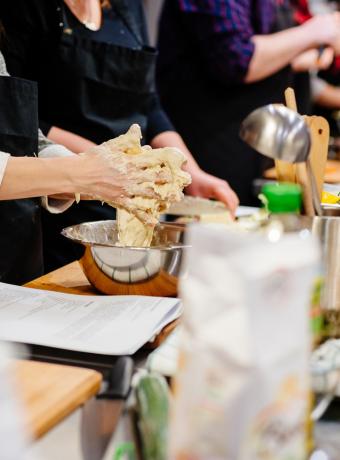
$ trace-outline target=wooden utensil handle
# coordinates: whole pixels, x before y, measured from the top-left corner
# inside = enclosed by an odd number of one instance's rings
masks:
[[[283,182],[289,182],[296,183],[296,165],[280,160],[275,160],[275,165],[277,176],[278,181]],[[286,102],[287,107],[293,110],[297,111],[297,107],[295,95],[293,88],[288,88],[285,92],[285,96]]]
[[[285,99],[287,108],[288,108],[296,112],[298,112],[297,104],[296,99],[295,93],[293,88],[289,87],[285,90]]]
[[[296,179],[298,183],[302,186],[303,190],[303,197],[304,211],[306,215],[311,216],[315,215],[313,203],[313,199],[312,192],[307,171],[306,163],[298,163],[295,165],[296,175]],[[289,87],[285,92],[285,99],[287,108],[291,109],[297,113],[298,111],[295,93],[294,89]]]

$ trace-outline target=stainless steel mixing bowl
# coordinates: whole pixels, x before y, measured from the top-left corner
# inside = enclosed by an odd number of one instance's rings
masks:
[[[104,294],[131,295],[173,296],[177,294],[178,279],[182,261],[183,251],[186,246],[184,245],[185,226],[173,223],[161,223],[156,226],[152,243],[150,248],[124,247],[118,246],[117,226],[115,221],[101,221],[85,223],[65,228],[61,233],[66,237],[75,242],[83,244],[86,248],[85,253],[80,262],[86,276],[91,284]]]

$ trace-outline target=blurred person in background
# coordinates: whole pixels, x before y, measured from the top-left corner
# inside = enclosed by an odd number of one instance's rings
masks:
[[[334,53],[340,53],[340,13],[321,15],[308,20],[302,25],[295,27],[293,3],[286,0],[218,0],[207,2],[196,0],[166,0],[160,25],[158,79],[161,100],[172,121],[201,166],[207,171],[228,181],[239,197],[242,204],[256,204],[252,189],[253,180],[263,174],[264,162],[261,156],[244,144],[239,138],[240,123],[253,110],[266,104],[283,102],[284,91],[289,86],[294,86],[294,69],[304,72],[315,66],[323,68],[331,64]],[[316,60],[318,46],[327,46],[321,58]],[[303,83],[299,93],[306,88]]]
[[[191,173],[193,181],[186,191],[190,194],[210,198],[216,198],[226,203],[233,212],[238,204],[238,199],[226,181],[205,173],[198,165],[161,107],[155,85],[155,74],[156,52],[149,47],[143,8],[141,0],[16,0],[1,0],[0,15],[6,30],[6,40],[5,55],[9,69],[12,75],[37,81],[39,90],[39,108],[40,124],[48,138],[63,145],[76,152],[83,151],[92,146],[124,133],[134,123],[140,124],[145,141],[154,148],[170,146],[179,148],[188,156],[187,170]],[[82,203],[59,216],[43,215],[45,269],[49,271],[81,257],[83,249],[68,241],[60,235],[61,229],[69,225],[95,220],[112,219],[114,215],[112,208],[94,204]]]
[[[340,102],[340,89],[339,85],[340,79],[340,56],[336,56],[331,66],[325,70],[311,69],[310,75],[311,79],[311,103],[313,106],[310,111],[315,114],[319,114],[327,118],[330,123],[331,131],[334,136],[340,136],[339,128],[337,120],[339,116]],[[312,16],[309,6],[311,2],[304,0],[298,0],[296,5],[295,18],[297,24],[302,24],[311,18]],[[339,10],[340,5],[340,1],[329,1],[325,0],[322,2],[318,1],[316,5],[323,6],[326,10],[329,8],[335,10]]]

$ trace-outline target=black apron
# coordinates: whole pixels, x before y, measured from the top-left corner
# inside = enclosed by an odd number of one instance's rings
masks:
[[[63,28],[57,54],[50,61],[46,73],[39,80],[39,89],[40,99],[39,104],[40,118],[54,125],[76,133],[97,143],[101,143],[126,131],[134,121],[140,125],[145,134],[147,121],[146,112],[150,94],[155,92],[155,80],[154,76],[156,57],[155,49],[143,46],[143,40],[137,24],[129,9],[129,0],[113,0],[112,5],[141,45],[139,50],[96,41],[88,37],[83,37],[70,23],[70,14],[64,3],[60,1],[61,21]]]
[[[40,199],[21,199],[20,200],[0,201],[0,250],[1,254],[0,263],[0,281],[20,285],[42,275],[43,271],[41,227],[40,216]],[[35,83],[25,80],[1,76],[0,81],[0,99],[1,103],[0,118],[0,150],[7,152],[16,157],[27,156],[34,156],[38,150],[38,111],[37,88]]]
[[[45,75],[39,79],[40,103],[39,108],[40,118],[51,124],[78,134],[95,142],[100,143],[124,133],[134,123],[139,123],[145,136],[147,128],[147,116],[150,94],[155,92],[155,73],[156,53],[154,49],[143,46],[143,40],[137,22],[130,12],[129,1],[135,0],[115,0],[112,4],[140,45],[139,49],[134,49],[96,41],[90,38],[81,36],[76,29],[71,28],[66,6],[60,1],[60,8],[62,31],[60,42],[57,52],[50,56]],[[60,215],[50,215],[43,211],[43,224],[45,269],[49,271],[82,256],[83,249],[60,236],[61,229],[67,226],[89,221],[108,219],[114,218],[114,209],[97,203],[81,203]]]
[[[228,86],[213,82],[209,74],[206,74],[200,58],[196,59],[197,53],[193,43],[192,55],[197,67],[191,69],[192,79],[180,77],[168,84],[166,73],[163,77],[160,70],[160,84],[162,103],[170,118],[194,155],[201,168],[212,174],[227,180],[238,195],[242,205],[251,205],[258,204],[253,192],[253,182],[255,178],[261,177],[264,169],[269,164],[263,157],[243,143],[239,137],[239,131],[242,120],[252,111],[261,106],[272,103],[284,103],[284,90],[292,84],[292,73],[290,67],[285,68],[271,77],[253,84],[244,84]],[[286,6],[277,6],[277,22],[272,32],[282,30],[292,26],[292,15],[290,9]],[[178,62],[174,73],[179,72],[182,62]],[[174,7],[170,0],[168,5],[169,11]]]

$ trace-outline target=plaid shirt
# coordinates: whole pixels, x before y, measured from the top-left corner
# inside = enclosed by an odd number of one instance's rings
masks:
[[[271,33],[275,20],[275,3],[281,3],[287,0],[169,0],[177,2],[179,9],[186,18],[188,27],[199,32],[201,39],[209,41],[209,54],[222,79],[237,82],[242,81],[247,73],[250,61],[254,52],[254,44],[252,40],[252,35]]]

